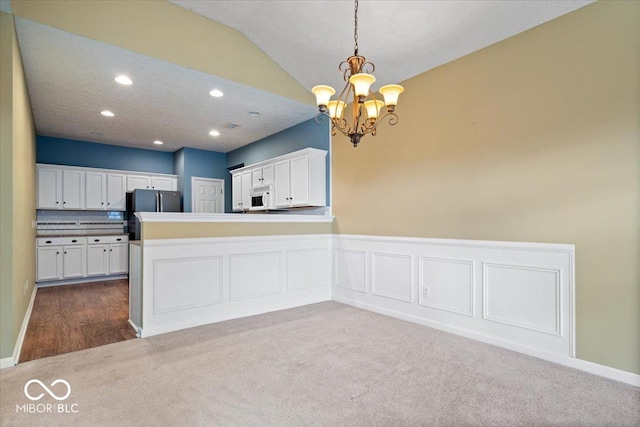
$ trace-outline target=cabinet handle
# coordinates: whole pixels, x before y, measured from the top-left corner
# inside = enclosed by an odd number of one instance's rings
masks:
[[[98,242],[101,240],[98,239],[94,239],[94,242]]]
[[[110,205],[110,203],[107,203],[107,205]]]
[[[59,201],[56,201],[56,204],[59,204]]]
[[[48,244],[51,244],[53,242],[49,240],[44,243]]]
[[[122,239],[121,238],[117,238],[117,241],[121,241]]]
[[[64,251],[64,254],[67,254],[67,251]]]
[[[57,250],[56,255],[59,255],[61,253],[58,251]]]
[[[101,205],[104,205],[104,202],[101,202]]]
[[[106,252],[106,249],[103,249],[103,252]]]
[[[63,204],[66,204],[66,201],[64,201]]]
[[[112,249],[110,249],[110,252],[112,252]]]
[[[77,240],[73,239],[75,240],[72,240],[72,243],[77,243]]]

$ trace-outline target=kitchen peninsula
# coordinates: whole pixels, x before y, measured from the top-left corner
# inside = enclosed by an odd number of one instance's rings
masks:
[[[135,213],[142,225],[142,236],[140,241],[130,243],[130,322],[138,332],[138,336],[144,337],[225,320],[330,300],[331,249],[333,216],[326,215],[150,213]]]

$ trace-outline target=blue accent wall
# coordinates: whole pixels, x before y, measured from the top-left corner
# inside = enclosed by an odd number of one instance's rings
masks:
[[[173,170],[177,177],[177,190],[181,192],[181,202],[184,212],[184,153],[184,149],[181,149],[173,153]]]
[[[309,147],[330,151],[330,133],[329,120],[325,120],[323,124],[317,124],[313,118],[307,121],[255,142],[227,153],[227,168],[243,163],[248,165]],[[227,212],[231,212],[231,177],[228,172],[225,181],[226,186],[225,190],[226,194],[225,207]],[[327,154],[326,163],[326,175],[327,179],[326,190],[326,201],[330,204],[330,158]]]
[[[36,162],[39,163],[111,169],[170,174],[174,174],[174,164],[173,153],[167,152],[134,148],[49,137],[38,135],[36,139]]]
[[[221,179],[225,180],[225,193],[226,191],[226,183],[231,181],[226,168],[227,160],[227,155],[223,153],[189,148],[184,148],[174,153],[174,160],[178,159],[177,166],[182,167],[182,171],[176,169],[175,173],[178,174],[178,188],[183,194],[183,207],[185,212],[191,212],[192,197],[191,178],[196,177]],[[227,209],[227,201],[225,198],[225,209]],[[180,165],[180,156],[182,159],[182,165]],[[182,190],[180,187],[182,181]]]

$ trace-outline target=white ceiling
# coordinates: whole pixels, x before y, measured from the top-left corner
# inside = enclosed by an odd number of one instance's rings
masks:
[[[16,17],[16,26],[37,132],[42,135],[135,147],[171,151],[184,147],[227,152],[309,119],[315,115],[315,107],[190,69],[75,35]],[[377,87],[384,84],[397,83],[584,6],[592,1],[523,1],[456,1],[359,0],[359,52],[376,65]],[[349,0],[259,0],[233,1],[171,0],[171,2],[240,31],[308,90],[316,84],[330,84],[338,90],[343,84],[337,65],[353,53],[353,2]],[[135,83],[127,87],[118,85],[113,79],[118,73],[127,73]],[[212,98],[207,92],[217,86],[225,92],[224,98]],[[99,114],[102,109],[111,109],[117,116],[106,118]],[[221,136],[214,138],[207,134],[212,129],[219,129]],[[165,142],[161,147],[151,144],[156,138]],[[251,117],[248,111],[259,111],[261,116]],[[234,129],[224,128],[230,123],[240,124]]]

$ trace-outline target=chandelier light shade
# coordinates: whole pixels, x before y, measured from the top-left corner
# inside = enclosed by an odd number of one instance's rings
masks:
[[[372,75],[376,66],[358,54],[358,0],[355,0],[354,54],[338,66],[346,83],[336,100],[330,99],[336,92],[332,87],[324,85],[313,86],[312,91],[315,95],[319,113],[316,117],[316,122],[320,125],[326,116],[332,121],[332,135],[336,136],[337,130],[349,138],[355,148],[365,134],[376,135],[378,125],[387,118],[390,125],[395,125],[398,121],[398,117],[395,111],[399,95],[405,90],[402,86],[395,84],[383,86],[379,90],[385,101],[376,99],[370,87],[377,79]],[[348,102],[352,103],[350,116],[344,117]]]

